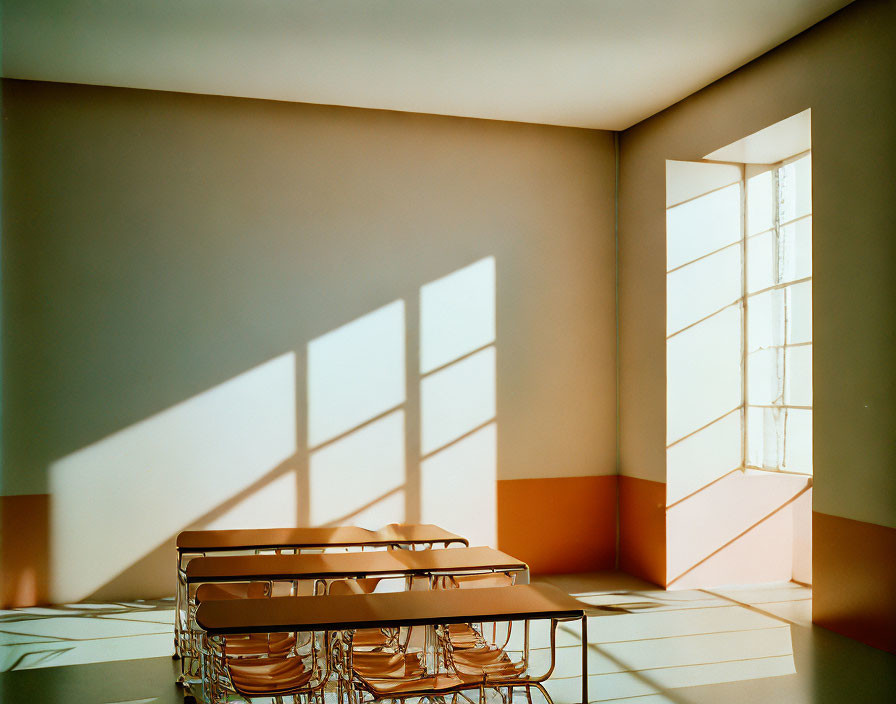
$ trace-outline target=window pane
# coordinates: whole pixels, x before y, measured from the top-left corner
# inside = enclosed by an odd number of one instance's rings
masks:
[[[786,348],[786,386],[785,403],[791,405],[812,406],[812,345],[807,346]]]
[[[740,183],[732,185],[667,210],[667,269],[673,269],[741,239]]]
[[[811,217],[781,227],[782,248],[783,252],[781,269],[779,273],[778,282],[786,282],[806,278],[812,276]]]
[[[796,218],[811,213],[811,156],[805,156],[778,169],[779,192],[779,203],[778,208],[779,222],[784,223]]]
[[[747,292],[751,293],[776,285],[775,260],[776,262],[775,234],[772,230],[747,239]]]
[[[774,227],[774,206],[775,202],[773,190],[773,170],[768,170],[747,180],[747,236],[752,235]]]
[[[735,302],[740,298],[742,273],[741,268],[741,250],[739,246],[732,246],[707,258],[686,266],[667,275],[667,333],[671,334]]]
[[[753,404],[766,405],[779,403],[783,402],[784,386],[784,352],[780,347],[755,351],[748,356],[748,403]]]
[[[786,413],[786,445],[784,469],[791,471],[812,474],[812,410],[788,409]]]
[[[784,344],[783,290],[773,290],[747,298],[748,346],[748,352]]]
[[[812,314],[811,281],[788,287],[782,290],[787,294],[787,343],[792,343],[812,342]]]
[[[777,408],[759,408],[750,406],[747,411],[747,428],[748,450],[747,464],[762,468],[777,469],[781,467],[784,453],[784,427],[785,409]]]

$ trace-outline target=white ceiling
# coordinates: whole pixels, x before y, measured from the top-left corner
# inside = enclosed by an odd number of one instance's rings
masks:
[[[844,0],[3,0],[2,73],[7,77],[273,99],[619,130],[626,128],[698,90],[850,3]]]

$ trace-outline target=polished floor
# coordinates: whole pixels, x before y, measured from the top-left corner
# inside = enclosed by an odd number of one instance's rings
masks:
[[[589,604],[589,698],[590,702],[644,704],[891,702],[896,691],[896,657],[811,625],[811,590],[791,582],[758,587],[666,592],[619,572],[541,578],[570,592]],[[81,604],[0,612],[0,702],[95,702],[99,704],[181,704],[183,693],[174,683],[174,664],[171,658],[173,604],[169,599],[149,602]],[[547,686],[557,704],[577,702],[580,691],[580,634],[576,624],[561,627],[556,670]],[[532,665],[548,664],[549,650],[534,631]]]

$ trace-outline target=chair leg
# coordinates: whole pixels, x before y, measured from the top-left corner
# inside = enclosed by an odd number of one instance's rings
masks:
[[[539,689],[545,698],[548,704],[554,704],[553,699],[547,691],[543,684],[539,682],[533,682],[532,685]],[[582,704],[587,704],[586,702]]]

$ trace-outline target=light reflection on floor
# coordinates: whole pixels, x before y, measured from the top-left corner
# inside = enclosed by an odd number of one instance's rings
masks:
[[[589,702],[675,702],[674,689],[795,674],[790,622],[755,605],[774,599],[775,604],[811,603],[811,589],[790,583],[709,592],[694,590],[669,592],[653,589],[599,590],[581,577],[544,577],[541,581],[553,582],[593,607],[589,621]],[[580,657],[578,628],[563,627],[564,637],[559,639],[558,666],[547,687],[557,704],[580,701]]]
[[[169,656],[173,653],[173,599],[107,603],[83,603],[0,611],[0,671],[20,670]]]

